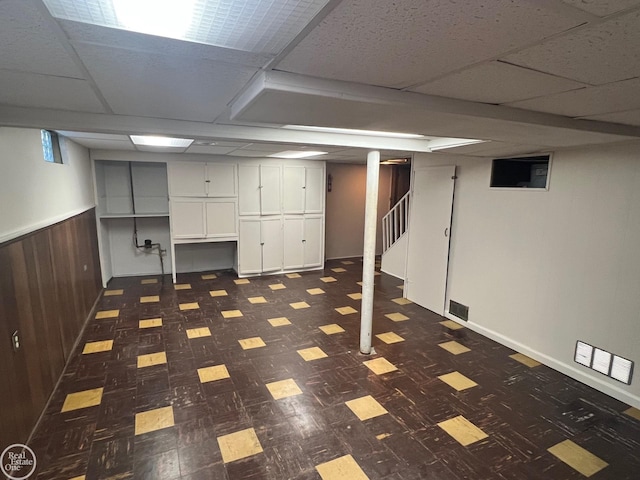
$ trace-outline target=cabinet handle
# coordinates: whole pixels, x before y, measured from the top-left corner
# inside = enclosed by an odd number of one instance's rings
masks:
[[[307,241],[304,239],[301,241],[304,243]]]
[[[261,242],[260,245],[263,246],[264,244],[264,242]]]
[[[205,180],[205,183],[210,183],[210,180]]]

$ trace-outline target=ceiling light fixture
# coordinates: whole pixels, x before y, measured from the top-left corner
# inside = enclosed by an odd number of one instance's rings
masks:
[[[135,145],[144,146],[162,147],[185,148],[189,147],[193,143],[193,139],[178,138],[174,137],[156,136],[130,135],[131,140]]]
[[[438,144],[428,147],[431,152],[447,149],[465,146],[480,143],[484,143],[486,140],[453,138],[449,139],[444,138],[442,143],[438,142]],[[446,142],[448,139],[449,143]]]
[[[111,0],[119,24],[125,29],[141,33],[177,39],[185,38],[191,27],[193,19],[195,0],[182,0],[178,2],[171,0]]]
[[[326,127],[301,125],[283,125],[283,129],[307,131],[330,133],[334,133],[354,135],[361,135],[381,137],[401,138],[410,139],[414,139],[427,138],[423,135],[410,133],[393,132],[369,130]]]
[[[411,161],[410,160],[409,158],[398,158],[394,159],[390,159],[386,160],[379,162],[384,165],[400,165],[407,164]]]
[[[289,159],[295,159],[306,158],[315,156],[319,156],[328,154],[328,152],[320,151],[281,151],[283,152],[276,153],[269,155],[269,157]]]

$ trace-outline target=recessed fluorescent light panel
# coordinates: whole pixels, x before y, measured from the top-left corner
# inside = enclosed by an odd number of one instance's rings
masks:
[[[292,130],[310,131],[315,132],[334,133],[356,135],[361,135],[383,137],[417,139],[425,138],[424,135],[408,133],[382,131],[366,130],[339,128],[314,126],[298,125],[286,125],[281,128]]]
[[[131,140],[135,145],[144,146],[160,147],[181,148],[186,148],[190,146],[194,140],[190,139],[170,137],[160,136],[150,136],[130,135]]]
[[[466,146],[486,142],[483,140],[473,139],[451,138],[442,138],[432,141],[429,145],[429,149],[431,152],[436,151],[453,148]]]
[[[289,159],[295,159],[306,158],[316,156],[326,155],[329,152],[319,151],[284,151],[282,152],[276,153],[269,155],[269,157]]]
[[[43,0],[51,14],[56,18],[120,29],[255,53],[278,54],[291,42],[328,2],[328,0],[117,0]]]

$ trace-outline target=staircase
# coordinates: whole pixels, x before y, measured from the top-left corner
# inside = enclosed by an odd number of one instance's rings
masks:
[[[397,277],[403,279],[405,278],[405,269],[407,245],[407,237],[406,233],[409,219],[409,212],[410,192],[407,192],[390,210],[382,219],[382,236],[383,248],[381,270],[386,273]]]

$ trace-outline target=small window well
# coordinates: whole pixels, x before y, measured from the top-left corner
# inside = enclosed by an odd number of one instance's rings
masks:
[[[61,151],[60,146],[59,138],[56,132],[51,131],[47,130],[41,130],[41,139],[44,159],[46,162],[62,164],[63,163]]]
[[[544,155],[496,159],[493,160],[492,165],[490,186],[493,188],[507,188],[548,189],[550,165],[551,158],[549,154]]]

